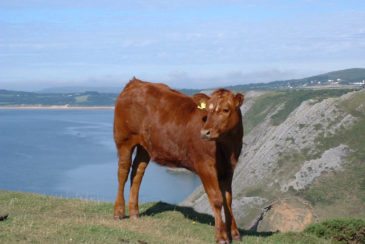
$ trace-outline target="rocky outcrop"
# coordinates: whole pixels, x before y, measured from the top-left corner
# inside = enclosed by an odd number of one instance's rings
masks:
[[[295,198],[282,199],[275,202],[265,207],[257,222],[252,226],[251,230],[262,232],[286,232],[290,231],[297,232],[303,231],[305,227],[314,222],[316,218],[312,208],[307,202],[303,202],[301,199],[293,197]]]
[[[342,164],[345,162],[344,159],[347,155],[349,151],[349,147],[341,144],[339,146],[325,151],[320,158],[304,162],[301,168],[295,175],[295,179],[281,186],[281,191],[287,191],[291,186],[295,190],[300,190],[304,189],[313,182],[316,178],[321,176],[322,173],[332,171],[337,171],[342,169]]]

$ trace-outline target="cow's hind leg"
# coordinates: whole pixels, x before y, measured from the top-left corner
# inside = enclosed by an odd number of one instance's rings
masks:
[[[142,146],[138,145],[137,147],[137,151],[136,156],[133,162],[132,168],[131,179],[130,197],[129,200],[129,208],[130,218],[138,218],[139,214],[138,199],[141,182],[146,168],[149,162],[150,158],[149,154],[148,153]]]
[[[131,156],[133,148],[133,146],[127,143],[123,144],[117,144],[118,156],[119,156],[118,167],[118,190],[116,199],[114,207],[114,219],[121,219],[125,217],[125,208],[124,189],[129,173],[131,165]]]

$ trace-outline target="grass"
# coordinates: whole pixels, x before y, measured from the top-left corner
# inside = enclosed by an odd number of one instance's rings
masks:
[[[285,181],[287,182],[292,180],[295,179],[295,174],[301,169],[303,162],[305,162],[309,158],[307,150],[292,150],[289,152],[285,152],[285,151],[280,154],[279,153],[279,157],[277,161],[277,167],[273,169],[272,177],[270,178],[276,179],[280,179],[280,181]],[[276,199],[279,193],[280,196],[281,192],[281,191],[276,192],[276,190],[274,195]],[[274,189],[271,189],[271,191],[274,191]]]
[[[268,114],[274,112],[277,107],[284,101],[284,92],[267,92],[257,98],[251,108],[247,112],[244,117],[245,117],[244,124],[245,133],[249,133],[254,127],[260,123],[266,118]]]
[[[365,219],[335,219],[327,221],[317,224],[313,224],[307,227],[304,232],[307,233],[313,234],[318,237],[322,237],[328,239],[335,240],[341,243],[365,243]]]
[[[284,105],[278,112],[271,116],[272,124],[274,125],[278,125],[285,121],[289,114],[295,110],[302,102],[310,99],[314,99],[317,103],[327,98],[332,97],[338,97],[351,91],[346,89],[329,89],[327,90],[291,90],[287,92],[283,95],[285,100]]]
[[[214,229],[212,216],[198,213],[190,208],[163,203],[149,203],[141,205],[141,218],[137,220],[126,219],[119,221],[114,221],[112,217],[113,203],[97,202],[73,199],[65,199],[48,196],[26,193],[0,191],[0,215],[9,214],[8,220],[0,221],[0,243],[131,243],[214,243]],[[241,230],[243,236],[242,243],[331,243],[327,240],[316,236],[310,233],[260,233]]]

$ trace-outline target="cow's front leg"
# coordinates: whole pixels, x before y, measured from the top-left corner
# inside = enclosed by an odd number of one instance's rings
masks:
[[[233,214],[232,205],[232,190],[231,183],[232,185],[232,180],[227,181],[229,182],[225,182],[222,188],[222,191],[225,195],[225,203],[224,208],[225,212],[226,222],[228,229],[230,232],[233,240],[241,240],[240,232],[239,231]]]
[[[221,211],[223,206],[223,198],[222,193],[220,189],[217,175],[216,171],[214,167],[209,167],[200,173],[199,174],[205,190],[208,196],[209,201],[214,214],[215,222],[215,234],[217,243],[223,243],[221,244],[229,243],[229,239],[227,234],[226,227],[222,219]]]

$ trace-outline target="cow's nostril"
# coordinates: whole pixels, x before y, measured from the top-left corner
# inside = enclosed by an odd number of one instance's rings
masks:
[[[209,139],[210,137],[210,130],[201,130],[201,137],[204,139]]]

